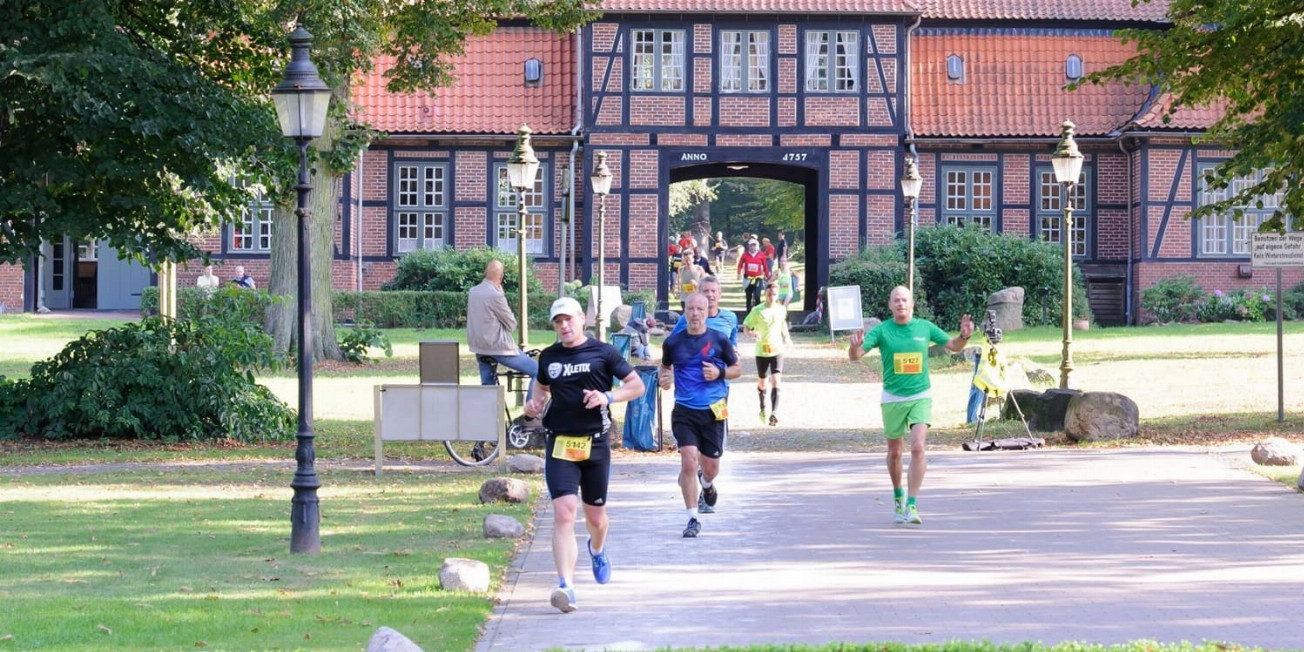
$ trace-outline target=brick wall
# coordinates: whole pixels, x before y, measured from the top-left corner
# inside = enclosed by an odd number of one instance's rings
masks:
[[[21,312],[23,308],[24,287],[23,289],[24,271],[22,265],[0,265],[0,313]]]

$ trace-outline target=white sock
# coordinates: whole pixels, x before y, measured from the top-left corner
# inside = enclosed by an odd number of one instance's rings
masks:
[[[689,508],[691,509],[686,509],[687,515],[690,520],[698,517],[698,512],[696,508]]]
[[[703,489],[707,488],[711,488],[713,486],[713,482],[706,480],[704,476],[699,476],[699,484]]]

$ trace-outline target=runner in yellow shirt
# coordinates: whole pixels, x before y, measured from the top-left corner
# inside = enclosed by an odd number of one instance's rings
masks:
[[[777,412],[780,380],[784,355],[791,344],[786,307],[777,301],[777,291],[774,284],[768,284],[764,290],[762,304],[753,308],[744,321],[744,327],[754,332],[756,337],[756,364],[758,375],[758,395],[760,406],[760,420],[766,422],[766,382],[768,377],[770,381],[770,408],[768,422],[771,427],[778,424]]]

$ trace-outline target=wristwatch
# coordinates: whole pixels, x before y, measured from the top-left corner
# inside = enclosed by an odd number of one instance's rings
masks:
[[[615,402],[613,393],[610,391],[606,391],[605,395],[609,405]]]

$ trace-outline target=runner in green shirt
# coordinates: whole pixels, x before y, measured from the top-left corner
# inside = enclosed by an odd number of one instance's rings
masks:
[[[958,353],[965,347],[975,328],[969,314],[963,315],[960,322],[960,335],[952,338],[930,321],[913,318],[914,299],[910,290],[901,285],[892,290],[889,302],[893,320],[884,322],[870,331],[857,330],[851,336],[848,353],[850,361],[857,361],[876,346],[880,349],[883,371],[882,410],[885,434],[888,440],[887,466],[894,491],[895,523],[923,523],[915,505],[926,469],[925,442],[931,419],[931,397],[928,364],[928,349],[931,344],[944,344],[947,350]],[[908,478],[908,495],[902,488],[903,439],[908,430],[910,434],[911,459]]]
[[[766,420],[766,381],[768,376],[770,380],[770,393],[771,401],[768,422],[770,426],[777,426],[777,409],[779,397],[779,376],[782,371],[783,355],[792,344],[788,328],[786,307],[777,301],[777,291],[774,283],[766,286],[763,296],[763,304],[756,306],[744,320],[744,327],[754,332],[756,337],[756,364],[758,375],[758,394],[760,405],[760,418],[763,424]]]

